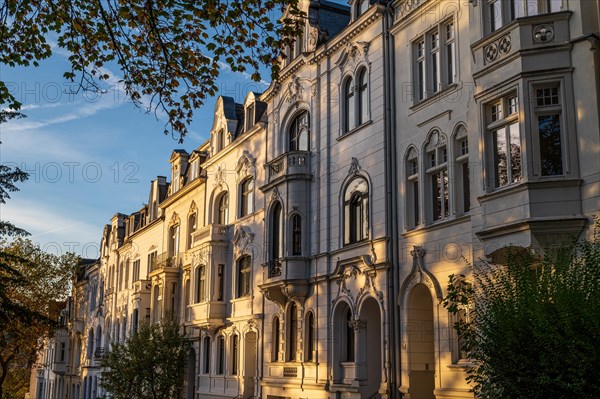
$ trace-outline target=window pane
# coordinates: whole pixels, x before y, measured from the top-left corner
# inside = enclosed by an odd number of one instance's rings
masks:
[[[361,124],[367,121],[368,115],[368,110],[367,87],[367,74],[365,68],[361,72],[359,80],[359,108],[358,123]]]
[[[525,16],[524,15],[525,5],[524,0],[511,0],[511,18],[514,19]]]
[[[549,11],[552,12],[556,12],[561,11],[562,5],[562,0],[550,0],[550,7]]]
[[[511,183],[520,182],[522,177],[521,170],[521,161],[520,138],[520,131],[518,122],[509,126],[510,144],[511,175]]]
[[[543,176],[560,175],[563,173],[561,144],[560,117],[558,114],[538,116],[539,143],[540,148],[541,172]]]
[[[493,132],[493,145],[494,153],[493,160],[495,167],[495,186],[500,187],[504,186],[508,184],[507,157],[507,147],[505,131],[504,128]]]
[[[467,161],[462,164],[462,172],[463,194],[463,212],[468,212],[470,209],[470,189],[469,170],[469,166]]]
[[[419,225],[420,223],[420,217],[419,196],[419,192],[418,181],[415,181],[412,183],[413,187],[412,189],[413,193],[413,207],[414,215],[415,227]]]
[[[432,204],[432,214],[433,220],[440,220],[442,217],[441,191],[442,182],[441,181],[441,173],[436,173],[431,176],[431,182]]]
[[[491,33],[502,27],[501,0],[493,0],[489,5],[489,13]]]
[[[424,99],[426,95],[425,90],[426,85],[425,84],[425,68],[424,61],[419,61],[418,64],[418,80],[419,84],[418,91],[418,96],[419,100],[420,100]]]
[[[526,0],[526,12],[528,16],[537,15],[539,14],[538,1],[540,0]]]

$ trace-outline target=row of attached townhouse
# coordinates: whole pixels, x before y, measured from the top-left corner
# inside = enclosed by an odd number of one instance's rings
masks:
[[[186,398],[263,398],[267,399],[336,398],[472,398],[465,380],[465,363],[449,312],[441,305],[449,274],[469,273],[468,263],[482,259],[501,264],[508,247],[531,247],[541,256],[549,245],[590,236],[594,217],[600,215],[600,1],[591,0],[349,0],[349,7],[323,0],[299,1],[307,16],[302,37],[289,49],[279,78],[263,93],[248,93],[242,105],[223,95],[217,102],[209,140],[192,151],[173,150],[169,178],[159,177],[151,183],[148,205],[131,215],[116,214],[103,231],[100,260],[87,268],[85,279],[75,285],[73,302],[77,305],[69,330],[73,381],[56,397],[73,399],[102,397],[98,362],[114,342],[122,342],[144,321],[156,322],[170,312],[177,315],[192,343],[182,395]]]

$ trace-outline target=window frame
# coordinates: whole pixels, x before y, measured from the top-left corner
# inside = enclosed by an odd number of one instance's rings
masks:
[[[254,212],[254,203],[253,199],[254,189],[254,178],[251,176],[244,179],[239,185],[240,189],[240,207],[239,212],[240,218],[251,214]]]
[[[272,345],[271,362],[279,362],[280,338],[280,317],[277,315],[275,315],[272,320]]]
[[[523,138],[521,114],[521,97],[516,89],[505,92],[507,93],[489,102],[484,105],[486,129],[486,143],[488,147],[487,153],[490,161],[487,170],[489,174],[488,181],[488,185],[491,191],[497,190],[522,183],[525,179],[523,157]],[[506,155],[506,166],[505,164],[506,183],[502,184],[500,180],[500,169],[501,165],[499,151],[496,151],[499,147],[497,134],[503,130],[503,136]],[[519,158],[515,161],[511,152],[514,141],[518,141],[518,151]],[[518,169],[517,179],[513,175],[513,167]],[[511,140],[515,134],[518,134],[518,140]],[[514,126],[516,132],[512,131]],[[513,98],[516,102],[511,101]]]
[[[451,187],[454,192],[454,208],[457,215],[469,214],[471,207],[470,195],[471,191],[471,170],[469,162],[469,144],[468,131],[465,125],[461,123],[455,129],[453,137],[453,147],[454,185]]]
[[[306,110],[302,110],[295,115],[290,124],[287,130],[288,146],[288,151],[291,152],[310,151],[310,113]],[[303,135],[306,135],[306,143],[301,142]],[[302,144],[305,144],[305,149]]]
[[[568,158],[566,148],[568,140],[567,128],[568,130],[567,119],[564,114],[565,102],[563,96],[565,88],[561,81],[550,81],[552,82],[534,83],[530,86],[534,97],[531,106],[532,142],[535,149],[534,154],[534,169],[537,175],[543,179],[562,177],[566,176]],[[558,173],[544,173],[544,166],[545,160],[542,153],[543,149],[542,136],[540,126],[540,117],[557,116],[558,120],[558,155],[560,163],[560,169]],[[551,103],[547,104],[540,104],[540,91],[545,91],[547,90],[556,90],[556,94],[550,94]],[[552,103],[553,98],[556,98],[556,103]],[[542,92],[544,100],[547,97]]]
[[[228,191],[224,191],[219,194],[217,198],[215,212],[216,216],[215,220],[216,224],[223,225],[227,225],[229,222],[229,195]]]
[[[429,134],[429,138],[425,145],[424,168],[427,181],[426,188],[426,194],[428,194],[427,211],[427,223],[435,223],[446,220],[450,217],[450,187],[448,153],[448,149],[446,136],[438,129],[433,129]],[[435,144],[430,142],[434,139],[438,141]]]
[[[195,303],[201,303],[207,301],[206,279],[207,280],[206,272],[207,266],[202,264],[195,267],[196,278]]]
[[[208,335],[203,338],[203,355],[204,353],[202,372],[204,374],[210,374],[211,372],[211,350],[212,344],[211,339]]]
[[[457,33],[455,18],[451,17],[441,21],[412,41],[413,53],[413,102],[416,104],[436,95],[451,86],[456,84],[459,75],[456,49]],[[448,36],[448,29],[452,25],[452,36]]]
[[[292,301],[289,306],[288,311],[288,321],[286,326],[287,334],[287,340],[286,355],[287,361],[293,362],[297,361],[297,352],[298,330],[298,307],[294,301]]]
[[[298,213],[294,213],[291,217],[291,224],[290,222],[291,230],[291,245],[292,251],[291,256],[302,256],[302,216]]]
[[[216,375],[224,375],[226,367],[225,368],[226,357],[225,342],[225,338],[222,334],[217,337],[217,348],[216,346],[217,354],[217,364]]]
[[[369,239],[370,235],[370,211],[369,204],[370,188],[367,180],[364,176],[359,175],[348,182],[345,187],[344,194],[343,210],[344,245],[349,245],[361,242]],[[358,211],[359,217],[356,216]]]
[[[252,265],[252,261],[250,255],[243,255],[237,262],[237,282],[236,297],[241,298],[246,297],[251,295],[251,287]]]
[[[305,362],[313,362],[315,357],[313,353],[315,346],[315,319],[313,311],[308,311],[305,316],[305,327],[304,332],[305,334],[304,343],[305,341],[304,359]]]

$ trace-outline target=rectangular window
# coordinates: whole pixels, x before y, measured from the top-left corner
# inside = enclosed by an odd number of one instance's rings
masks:
[[[217,300],[219,301],[223,301],[224,299],[224,290],[225,292],[224,285],[225,280],[224,277],[224,265],[219,263],[218,267],[217,280],[218,278],[217,285]]]
[[[206,268],[204,265],[200,265],[202,266],[197,267],[197,288],[196,303],[203,302],[206,298]]]
[[[66,347],[66,343],[65,342],[61,342],[60,349],[60,362],[64,362],[65,360]]]
[[[219,336],[217,340],[217,374],[220,375],[224,374],[225,364],[225,340],[223,336]]]
[[[451,84],[455,83],[456,79],[456,71],[455,48],[455,36],[454,23],[449,23],[446,27],[446,47],[447,69],[447,84]]]
[[[204,359],[203,370],[204,374],[209,374],[210,372],[210,368],[211,346],[211,341],[209,337],[205,337],[204,340]]]
[[[133,262],[133,281],[135,282],[140,280],[140,260],[138,259]]]
[[[488,0],[488,5],[487,14],[489,21],[488,25],[490,34],[503,26],[518,18],[562,11],[562,0]]]
[[[561,107],[559,86],[536,89],[536,94],[537,100],[535,110],[536,117],[539,149],[540,171],[542,176],[554,176],[563,174],[563,169],[561,119],[561,115],[562,111]]]
[[[456,62],[455,25],[453,21],[446,21],[439,24],[437,28],[422,35],[422,37],[414,43],[414,63],[415,71],[414,75],[415,83],[415,100],[418,102],[440,91],[446,87],[456,82],[457,78]]]
[[[148,254],[148,265],[147,267],[148,273],[152,272],[156,267],[157,252],[155,251]]]
[[[233,375],[237,375],[238,363],[238,336],[234,334],[231,338],[231,374]]]
[[[501,99],[489,106],[489,112],[488,129],[491,133],[491,139],[494,187],[498,188],[520,182],[522,178],[521,151],[518,97],[514,94]],[[503,109],[508,110],[508,115],[504,115]]]

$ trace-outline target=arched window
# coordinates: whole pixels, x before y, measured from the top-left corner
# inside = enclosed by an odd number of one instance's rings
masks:
[[[314,352],[315,329],[314,320],[314,315],[312,312],[308,312],[305,319],[305,340],[304,361],[308,362],[312,362],[314,359],[313,350]]]
[[[278,201],[273,207],[272,211],[271,232],[271,260],[278,260],[281,256],[281,238],[282,228],[281,230],[282,207]]]
[[[222,335],[217,338],[217,370],[216,374],[220,375],[224,375],[225,365],[225,339]]]
[[[357,2],[356,11],[356,15],[357,17],[365,13],[368,9],[370,0],[358,0]]]
[[[351,78],[349,78],[345,81],[343,94],[344,102],[344,132],[348,132],[355,127],[355,122],[356,118],[354,93],[353,82]]]
[[[344,198],[345,216],[345,244],[349,244],[361,241],[368,238],[369,221],[368,218],[368,199],[369,193],[368,188],[368,184],[365,179],[360,177],[351,181],[347,187]]]
[[[295,117],[290,126],[289,133],[289,151],[309,151],[309,115],[307,111],[303,111]]]
[[[89,359],[92,358],[93,354],[94,346],[94,334],[93,329],[90,329],[88,334],[87,351],[87,356],[85,356]]]
[[[350,308],[347,308],[345,318],[344,317],[345,323],[345,332],[344,337],[345,351],[343,359],[347,362],[353,362],[355,358],[355,353],[354,340],[355,342],[354,333],[354,329],[351,322],[352,320],[352,316]]]
[[[411,147],[406,156],[406,204],[406,218],[407,222],[406,224],[408,229],[412,229],[416,227],[420,224],[419,188],[419,169],[418,154],[415,148]]]
[[[426,155],[424,160],[427,177],[427,183],[426,187],[430,198],[428,208],[428,222],[434,222],[448,218],[449,214],[449,189],[448,166],[448,155],[446,143],[446,136],[438,130],[434,130],[431,134],[425,148]]]
[[[250,291],[251,263],[251,256],[243,256],[238,262],[238,267],[237,296],[242,297],[250,295]]]
[[[235,334],[231,336],[230,341],[231,360],[230,365],[231,365],[230,370],[230,374],[235,375],[237,375],[238,371],[238,364],[239,348],[239,344],[238,335]]]
[[[196,231],[197,227],[197,214],[194,212],[188,216],[188,230],[187,249],[191,248],[193,241],[193,233]]]
[[[196,269],[196,303],[204,301],[206,297],[206,265],[199,265]]]
[[[169,229],[169,244],[168,248],[169,252],[169,257],[171,257],[176,256],[179,252],[179,224],[172,226]]]
[[[245,216],[253,212],[253,201],[254,179],[251,177],[246,179],[241,183],[240,188],[240,217]]]
[[[96,341],[95,345],[96,351],[97,351],[102,348],[102,330],[101,326],[98,326],[96,332]]]
[[[455,208],[459,214],[463,214],[469,212],[470,208],[470,186],[469,163],[468,142],[467,129],[462,125],[457,128],[454,137],[455,171],[453,175],[456,176],[454,190],[455,194],[454,197],[457,205]]]
[[[211,347],[211,341],[210,337],[206,336],[203,340],[203,372],[204,374],[208,374],[210,373],[210,369]]]
[[[279,359],[280,339],[280,324],[279,317],[275,316],[273,319],[272,334],[272,353],[271,360],[276,363]]]
[[[217,204],[217,218],[216,223],[223,225],[228,224],[228,215],[229,201],[229,197],[227,191],[219,196]]]
[[[298,333],[298,321],[297,308],[296,304],[293,302],[290,304],[289,311],[288,334],[287,357],[289,361],[295,361],[296,359]]]
[[[292,255],[298,256],[302,254],[302,230],[301,215],[295,214],[292,218]]]
[[[220,151],[225,148],[226,144],[226,134],[224,130],[222,129],[220,130],[219,130],[217,134],[216,151]]]
[[[368,93],[367,72],[366,68],[362,68],[359,73],[358,84],[357,88],[358,92],[358,108],[357,106],[358,114],[358,126],[368,121],[368,111],[369,107],[368,100]],[[368,0],[365,0],[364,3],[368,3]]]

